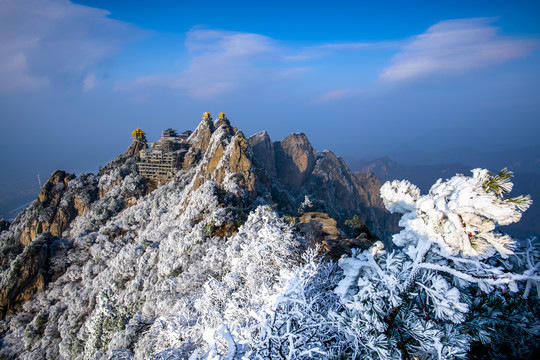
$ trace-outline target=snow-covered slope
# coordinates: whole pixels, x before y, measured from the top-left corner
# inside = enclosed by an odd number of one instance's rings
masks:
[[[302,181],[281,182],[282,172],[264,167],[276,164],[226,121],[213,123],[205,119],[188,140],[192,145],[176,178],[155,188],[137,175],[133,157],[120,156],[97,175],[85,175],[77,178],[64,174],[1,235],[2,265],[0,296],[7,301],[3,311],[7,316],[0,323],[0,359],[103,359],[326,358],[349,357],[392,359],[417,355],[428,359],[466,356],[472,344],[481,343],[490,335],[496,345],[500,339],[485,332],[496,327],[514,331],[502,318],[514,321],[519,314],[535,314],[535,302],[505,307],[515,312],[493,315],[493,321],[476,322],[466,317],[475,309],[508,299],[502,294],[493,295],[494,288],[531,293],[531,286],[537,284],[538,253],[532,246],[526,253],[528,262],[494,259],[495,251],[471,260],[441,251],[442,242],[407,227],[395,241],[408,248],[385,254],[379,241],[368,251],[355,250],[337,263],[321,257],[312,235],[296,233],[290,208],[320,207],[344,215],[354,214],[354,207],[363,204],[360,213],[377,213],[370,208],[380,201],[368,196],[341,160],[328,151],[312,157]],[[433,230],[439,225],[420,213],[426,204],[408,183],[385,184],[387,207],[406,213],[402,225],[416,213]],[[441,219],[450,213],[452,195],[464,194],[457,177],[441,196],[441,182],[426,199],[436,198]],[[475,267],[481,280],[487,274],[496,280],[478,281],[454,275]],[[532,319],[521,327],[535,338],[540,331],[538,319]],[[526,355],[532,337],[512,335],[525,345],[514,352]],[[490,178],[484,171],[485,179],[461,178],[469,189]],[[272,144],[266,134],[259,134],[255,142],[271,150]],[[283,145],[280,150],[302,159],[302,151]],[[43,224],[61,224],[56,233],[43,232]],[[495,211],[499,203],[489,204],[489,188],[482,199],[484,205]],[[62,213],[74,215],[66,224],[59,222]],[[29,244],[21,244],[22,233],[31,237]],[[477,289],[486,293],[486,298],[472,296]],[[334,197],[343,197],[348,202],[331,202]],[[507,274],[512,271],[524,273],[514,278]],[[303,140],[303,146],[311,153],[311,146]],[[485,229],[482,236],[486,237],[492,229]]]

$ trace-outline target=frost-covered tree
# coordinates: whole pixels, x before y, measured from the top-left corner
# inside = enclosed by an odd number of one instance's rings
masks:
[[[380,243],[366,251],[355,251],[353,256],[339,260],[345,275],[335,290],[348,310],[333,314],[341,329],[351,341],[351,355],[369,359],[428,358],[438,359],[465,358],[473,342],[488,343],[499,335],[493,333],[496,327],[509,320],[496,312],[497,292],[511,292],[524,298],[528,297],[532,287],[540,285],[538,254],[532,246],[523,254],[514,254],[517,245],[513,239],[496,231],[496,225],[505,225],[518,221],[532,201],[527,197],[506,198],[512,188],[511,173],[505,169],[496,175],[481,169],[474,169],[472,177],[458,175],[444,182],[439,180],[426,195],[421,196],[418,188],[407,181],[386,182],[380,191],[387,210],[404,214],[399,223],[404,229],[392,238],[397,250],[386,253]],[[517,325],[526,333],[538,336],[538,314],[524,312]],[[513,334],[520,337],[520,342],[526,337],[517,331]],[[520,261],[519,255],[525,256],[526,262]]]
[[[300,267],[274,286],[280,286],[257,311],[252,310],[242,322],[228,318],[203,334],[209,351],[203,353],[195,352],[191,358],[218,359],[248,358],[267,359],[335,358],[388,359],[450,359],[470,357],[481,358],[525,358],[534,352],[540,329],[538,318],[538,301],[529,294],[540,282],[537,274],[540,257],[532,242],[524,251],[519,251],[511,238],[495,231],[495,226],[516,222],[530,203],[529,197],[506,198],[512,187],[510,181],[511,173],[505,170],[495,175],[477,168],[471,177],[458,175],[449,180],[437,182],[427,195],[421,196],[418,188],[406,181],[387,182],[380,192],[389,211],[404,213],[400,223],[404,229],[393,237],[396,248],[388,253],[380,241],[366,251],[353,250],[353,255],[339,260],[340,269],[331,263],[322,263],[308,256]]]
[[[332,291],[343,274],[335,263],[316,260],[317,249],[311,249],[302,257],[305,263],[294,271],[282,277],[281,281],[275,284],[273,291],[256,292],[252,290],[256,297],[265,297],[263,305],[250,308],[249,312],[242,318],[220,324],[220,326],[206,331],[204,337],[211,351],[202,354],[201,359],[241,359],[245,358],[256,359],[288,359],[311,358],[324,359],[341,353],[348,340],[338,332],[334,321],[327,315],[333,311],[340,311],[342,307],[338,296]],[[198,352],[191,357],[195,359],[199,357]]]
[[[119,213],[123,205],[115,200],[131,196],[137,182],[135,175],[100,177],[99,189],[107,192],[71,224],[69,232],[71,246],[61,262],[52,261],[53,268],[67,267],[61,276],[23,305],[23,309],[2,323],[0,358],[41,359],[228,359],[268,359],[337,358],[387,359],[488,358],[528,358],[538,347],[537,340],[540,333],[540,309],[538,305],[540,254],[532,242],[521,249],[513,239],[496,231],[495,226],[517,221],[530,202],[527,197],[509,198],[511,173],[504,171],[495,175],[483,170],[474,170],[472,178],[461,175],[435,184],[427,195],[421,196],[417,188],[406,181],[386,183],[381,191],[388,210],[403,213],[402,231],[394,236],[395,249],[386,252],[380,242],[366,251],[356,250],[337,264],[316,259],[317,249],[306,250],[307,244],[270,205],[239,209],[230,192],[209,180],[194,189],[195,168],[180,171],[178,176]],[[217,230],[235,222],[235,232],[218,234]],[[357,229],[363,224],[355,218],[348,224]],[[78,188],[83,182],[74,181],[67,188]],[[15,269],[21,257],[11,263]]]

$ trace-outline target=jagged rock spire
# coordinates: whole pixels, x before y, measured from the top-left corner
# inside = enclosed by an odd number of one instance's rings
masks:
[[[139,156],[141,150],[149,148],[148,147],[147,140],[145,135],[147,134],[139,128],[137,128],[132,132],[133,140],[132,144],[129,146],[125,154],[128,155],[135,156]]]
[[[305,134],[301,133],[294,133],[289,135],[281,141],[274,144],[276,153],[276,163],[277,173],[282,183],[294,190],[298,190],[302,185],[306,179],[312,172],[315,165],[316,153]]]

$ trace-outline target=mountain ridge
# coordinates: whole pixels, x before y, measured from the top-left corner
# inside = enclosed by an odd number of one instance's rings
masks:
[[[282,355],[281,345],[266,345],[264,326],[276,324],[274,331],[286,344],[291,337],[281,331],[291,324],[293,331],[307,335],[295,351],[298,358],[353,354],[350,341],[333,317],[339,312],[346,317],[345,306],[336,290],[338,283],[360,293],[351,276],[358,280],[359,268],[346,263],[365,263],[370,255],[377,274],[404,266],[405,254],[389,251],[386,260],[374,258],[384,247],[378,239],[388,242],[397,225],[397,217],[387,212],[378,194],[382,184],[373,173],[353,173],[343,159],[329,151],[315,152],[305,134],[296,133],[274,142],[265,131],[247,138],[222,115],[213,121],[206,112],[192,135],[177,140],[171,128],[149,149],[137,145],[141,156],[136,155],[133,146],[95,174],[84,174],[79,177],[60,171],[54,173],[36,200],[0,233],[1,272],[0,311],[0,356],[5,359],[102,359],[106,360],[145,359],[206,359],[229,348],[239,357],[248,356],[249,347]],[[145,152],[156,152],[155,168],[167,164],[166,176],[150,172],[144,177],[139,171]],[[258,334],[261,344],[248,344],[252,334]],[[305,333],[302,317],[308,313],[309,333]],[[327,343],[318,339],[328,339],[338,345],[318,350]],[[398,278],[382,276],[381,281],[399,282]],[[171,138],[180,148],[161,142]],[[289,312],[296,320],[280,321]],[[215,336],[221,336],[228,344],[214,342]],[[367,286],[368,291],[380,291],[378,286]],[[319,338],[321,326],[329,332]],[[350,255],[346,261],[332,261]]]
[[[201,187],[216,195],[223,207],[219,216],[221,220],[201,218],[195,223],[204,222],[204,234],[226,239],[236,234],[250,211],[259,205],[275,203],[280,212],[294,219],[300,206],[308,198],[311,204],[300,212],[323,213],[336,218],[335,229],[319,233],[316,224],[319,220],[314,220],[309,230],[317,233],[312,240],[324,243],[328,253],[338,257],[354,246],[369,246],[373,234],[388,241],[388,235],[396,226],[396,221],[387,213],[378,196],[380,184],[377,179],[367,174],[360,176],[352,174],[343,160],[331,152],[316,153],[304,134],[292,134],[279,142],[272,142],[267,133],[263,132],[247,138],[226,119],[211,120],[205,117],[186,141],[191,145],[184,157],[179,175],[168,183],[161,185],[150,179],[146,179],[137,174],[137,152],[145,148],[137,138],[126,152],[102,168],[97,175],[84,173],[79,177],[57,170],[46,183],[37,199],[11,224],[1,233],[3,282],[19,284],[0,294],[0,315],[4,316],[21,311],[23,304],[58,279],[73,263],[61,257],[80,250],[79,239],[101,232],[108,238],[115,239],[130,232],[126,229],[106,225],[116,218],[122,218],[127,210],[158,190],[160,194],[167,188],[179,186],[182,193],[178,216],[198,205],[193,203],[193,197]],[[359,215],[369,236],[360,235],[343,223],[355,215]],[[38,263],[37,267],[23,266],[19,277],[12,270],[17,258],[34,259],[34,253],[50,254],[26,262]],[[49,248],[59,246],[53,244],[62,244],[62,252],[50,252]],[[329,240],[323,236],[328,231],[338,235]],[[40,235],[43,240],[32,244]],[[65,264],[58,268],[57,263]]]

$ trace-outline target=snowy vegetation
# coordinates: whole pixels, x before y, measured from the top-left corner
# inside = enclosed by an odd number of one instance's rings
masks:
[[[317,249],[310,249],[271,205],[265,205],[239,210],[231,193],[209,180],[193,191],[194,169],[180,171],[177,177],[117,215],[121,205],[113,203],[136,189],[138,181],[135,174],[109,174],[91,182],[108,191],[87,213],[75,219],[69,231],[74,243],[65,258],[67,271],[52,284],[23,305],[25,309],[4,321],[0,358],[43,359],[260,359],[339,358],[386,359],[520,358],[525,358],[537,350],[540,327],[538,304],[540,253],[531,240],[522,246],[513,239],[498,232],[495,227],[517,221],[530,202],[526,197],[509,198],[511,173],[504,171],[495,175],[476,168],[471,177],[461,175],[436,183],[426,196],[405,180],[385,184],[380,192],[389,211],[402,213],[402,231],[393,237],[395,248],[386,250],[379,241],[366,251],[357,250],[337,263],[317,258]],[[232,236],[216,236],[216,229],[234,223],[238,231]]]
[[[259,328],[248,337],[253,340],[264,339],[249,348],[256,358],[347,357],[366,359],[399,359],[406,358],[443,359],[464,358],[486,352],[487,358],[525,358],[538,350],[536,340],[540,332],[537,301],[528,299],[532,285],[538,290],[540,278],[537,274],[540,261],[538,250],[529,243],[522,253],[513,252],[516,245],[510,237],[493,232],[495,224],[506,224],[517,221],[530,202],[527,197],[507,198],[503,196],[511,191],[510,173],[506,171],[494,175],[476,168],[472,177],[459,175],[445,182],[440,181],[433,186],[429,194],[421,197],[417,188],[406,181],[386,183],[380,192],[389,210],[405,213],[400,223],[404,229],[392,239],[399,248],[387,253],[380,242],[367,251],[355,251],[351,257],[342,258],[339,263],[344,275],[336,286],[335,272],[328,264],[306,277],[306,269],[317,269],[317,264],[311,259],[282,291],[278,301],[271,299],[269,316],[259,318]],[[233,337],[223,335],[224,323],[217,334],[229,341],[229,346],[220,355],[225,358],[242,355],[234,348]],[[328,283],[320,284],[321,272],[325,279],[334,278]],[[215,348],[206,358],[216,358]]]

